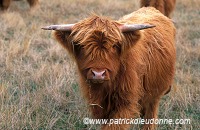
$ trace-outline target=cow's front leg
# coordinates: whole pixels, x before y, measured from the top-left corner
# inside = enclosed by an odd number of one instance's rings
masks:
[[[125,130],[129,129],[131,124],[130,124],[132,117],[133,119],[135,114],[136,116],[136,113],[129,107],[122,109],[119,111],[118,111],[115,113],[114,114],[108,121],[109,121],[109,124],[104,125],[103,124],[101,129],[104,130]]]

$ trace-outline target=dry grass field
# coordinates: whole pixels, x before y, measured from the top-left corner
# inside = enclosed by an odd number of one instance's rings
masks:
[[[41,27],[53,24],[74,23],[88,16],[92,13],[108,16],[116,20],[126,14],[133,12],[139,8],[139,0],[41,0],[40,7],[30,11],[26,1],[12,2],[10,9],[5,12],[0,12],[0,130],[25,130],[32,129],[41,130],[62,129],[69,130],[73,129],[77,130],[82,129],[99,129],[98,125],[83,125],[83,117],[89,117],[88,107],[81,95],[77,81],[78,78],[75,64],[70,59],[65,50],[53,39],[51,31],[45,31],[40,29]],[[200,0],[177,0],[177,5],[172,17],[177,28],[176,44],[177,52],[176,73],[172,91],[168,95],[164,96],[160,104],[159,118],[174,119],[190,119],[190,124],[185,125],[183,124],[159,125],[158,130],[200,130]],[[139,129],[140,126],[133,127],[132,129]]]

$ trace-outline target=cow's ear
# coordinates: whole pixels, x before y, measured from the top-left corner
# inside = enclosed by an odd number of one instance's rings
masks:
[[[75,24],[64,24],[60,25],[52,25],[44,27],[42,27],[42,29],[47,30],[55,30],[54,35],[56,40],[66,49],[72,54],[73,52],[73,46],[71,40],[70,35],[72,31],[72,29]]]
[[[67,49],[70,54],[74,53],[73,52],[73,47],[72,42],[70,37],[71,31],[55,31],[54,34],[55,39],[66,49]]]
[[[129,47],[135,44],[142,36],[142,31],[139,30],[141,30],[155,27],[155,25],[145,24],[121,24],[119,27],[120,30],[123,34],[125,38],[126,43],[125,44],[126,47]]]
[[[124,44],[125,48],[128,48],[134,45],[135,45],[135,42],[136,44],[138,40],[142,37],[142,33],[138,30],[137,31],[123,32],[123,35],[125,39],[124,41],[126,42]]]

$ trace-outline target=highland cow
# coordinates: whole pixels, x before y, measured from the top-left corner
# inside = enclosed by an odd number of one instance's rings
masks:
[[[53,25],[42,28],[48,30],[55,30],[55,37],[59,42],[69,53],[73,58],[77,65],[80,78],[80,84],[84,97],[87,99],[93,118],[112,119],[124,118],[128,119],[142,116],[146,119],[156,119],[158,110],[159,102],[162,96],[169,91],[173,80],[175,69],[175,59],[176,55],[174,42],[175,40],[175,28],[171,20],[166,17],[153,7],[144,7],[124,17],[117,21],[101,16],[93,15],[75,24],[63,25]],[[102,125],[102,129],[105,130],[127,129],[131,126],[127,124],[114,124],[112,125]],[[143,129],[154,129],[156,125],[152,124],[145,124]]]
[[[3,10],[7,10],[9,8],[11,1],[21,1],[19,0],[0,0],[0,9]],[[29,4],[31,8],[33,8],[38,5],[39,1],[40,0],[27,0],[27,1]]]
[[[146,7],[151,6],[156,8],[157,9],[166,16],[169,17],[170,17],[171,14],[175,7],[176,1],[177,0],[140,0],[140,6],[142,7]]]

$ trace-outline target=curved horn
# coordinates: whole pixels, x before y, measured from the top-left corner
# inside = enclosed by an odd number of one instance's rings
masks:
[[[139,30],[150,28],[156,27],[154,26],[156,25],[144,24],[124,24],[122,25],[118,28],[122,31],[120,32],[129,32]]]
[[[63,25],[52,25],[44,27],[40,28],[42,29],[47,30],[52,30],[65,31],[71,31],[73,26],[76,24],[65,24]]]

